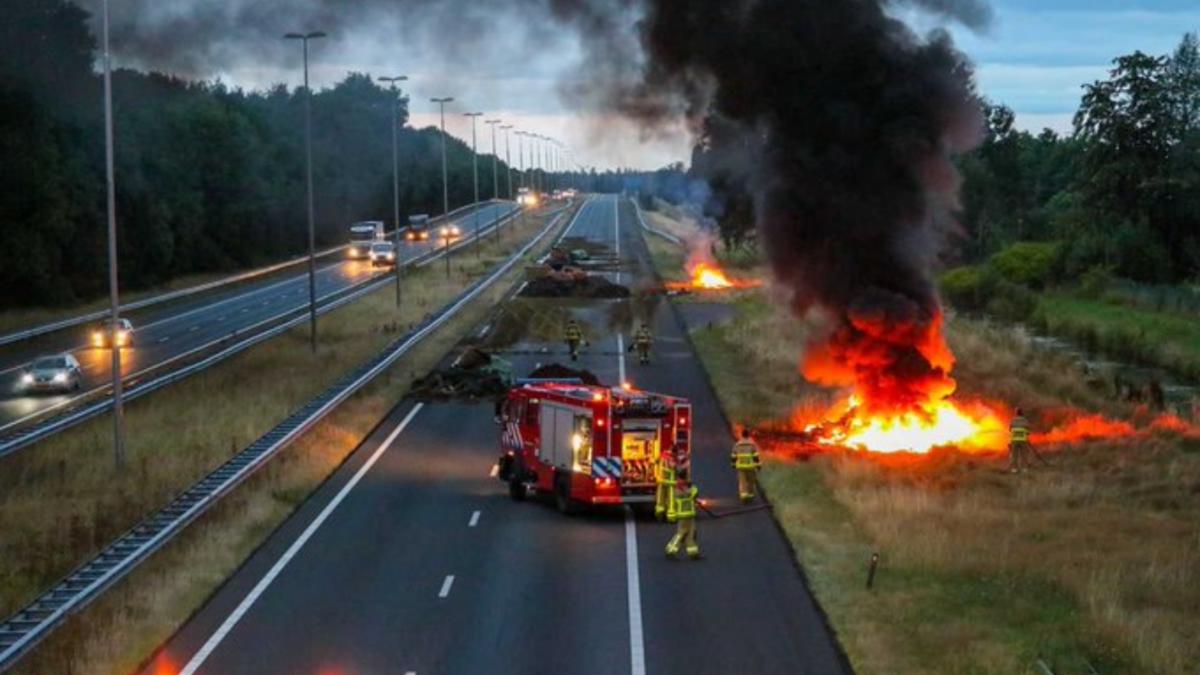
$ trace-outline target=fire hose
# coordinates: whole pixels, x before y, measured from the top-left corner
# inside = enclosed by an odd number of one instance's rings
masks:
[[[767,502],[735,508],[723,511],[715,511],[709,508],[704,500],[698,500],[698,504],[701,510],[708,514],[711,517],[717,519],[730,516],[742,515],[748,513],[764,510],[768,510],[772,508],[771,504]]]

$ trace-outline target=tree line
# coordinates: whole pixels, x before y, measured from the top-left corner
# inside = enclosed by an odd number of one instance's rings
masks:
[[[981,147],[960,159],[963,237],[947,266],[997,261],[1002,266],[1037,267],[1042,282],[1117,276],[1141,282],[1174,283],[1200,280],[1200,38],[1189,32],[1171,54],[1155,56],[1139,52],[1115,58],[1107,78],[1085,85],[1071,134],[1061,135],[1048,129],[1036,134],[1016,129],[1014,111],[1002,104],[980,99],[986,120],[986,134]],[[718,120],[709,119],[693,154],[686,185],[704,187],[703,195],[689,195],[688,201],[704,205],[728,245],[754,244],[755,231],[751,196],[728,174],[728,160],[708,150],[724,132]]]
[[[116,195],[122,287],[148,287],[181,275],[240,269],[302,253],[307,247],[304,146],[304,91],[279,85],[264,91],[246,91],[214,82],[188,81],[164,74],[119,70],[113,73]],[[4,167],[0,182],[0,307],[64,304],[101,296],[107,290],[104,141],[101,80],[94,67],[98,55],[86,12],[66,0],[13,0],[0,29],[0,153]],[[312,95],[315,222],[318,245],[340,243],[350,222],[369,219],[392,220],[391,130],[393,94],[364,73],[351,73],[335,85]],[[399,136],[401,218],[410,213],[438,214],[442,211],[441,136],[437,129],[403,127]],[[470,146],[452,137],[447,144],[450,208],[474,200]],[[492,197],[491,157],[480,154],[480,198]],[[399,98],[399,124],[408,121],[408,98]],[[500,196],[506,196],[505,163],[500,159]],[[480,132],[480,151],[490,150],[490,139]]]

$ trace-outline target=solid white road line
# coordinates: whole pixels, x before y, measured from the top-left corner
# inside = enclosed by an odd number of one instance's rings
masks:
[[[351,491],[404,430],[423,407],[423,403],[417,403],[394,430],[390,433],[363,465],[292,544],[213,634],[180,672],[180,675],[193,675],[197,671],[271,584]]]
[[[621,282],[620,259],[621,258],[619,232],[619,198],[615,197],[611,200],[614,206],[614,228],[615,252],[618,268],[615,274],[615,283],[620,284]]]
[[[626,559],[627,571],[627,591],[629,615],[631,659],[631,675],[646,675],[640,587],[636,526],[632,510],[627,505],[625,519]]]
[[[626,381],[625,354],[624,348],[623,335],[619,332],[616,337],[617,344],[618,360],[619,383],[622,387]]]
[[[455,575],[447,575],[444,580],[438,595],[439,598],[446,598],[450,593],[451,588],[455,579]]]
[[[473,528],[477,526],[481,513],[478,509],[472,513],[470,518],[468,526]]]
[[[626,505],[625,515],[626,564],[627,568],[627,596],[628,600],[631,660],[631,675],[645,675],[645,660],[639,573],[636,525],[632,510]],[[620,381],[625,382],[625,354],[622,334],[617,333],[618,368]]]

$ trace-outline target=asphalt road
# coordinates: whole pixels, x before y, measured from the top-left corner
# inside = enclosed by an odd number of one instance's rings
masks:
[[[407,400],[395,408],[344,465],[247,562],[159,652],[145,673],[501,673],[666,674],[793,673],[834,674],[848,671],[780,533],[766,511],[699,523],[703,561],[667,560],[662,550],[674,527],[638,518],[625,509],[568,518],[536,500],[514,503],[491,472],[499,447],[490,404],[442,403],[421,405]],[[704,496],[729,505],[737,489],[728,461],[730,433],[681,328],[664,302],[520,300],[558,304],[582,321],[591,344],[578,363],[614,384],[623,374],[639,387],[687,396],[694,404],[694,476]],[[568,232],[620,251],[625,267],[611,276],[629,284],[651,284],[647,255],[630,202],[600,195],[585,204]],[[562,344],[525,337],[505,346],[519,375],[543,362],[567,360]],[[657,339],[652,365],[626,364],[616,342],[642,320],[653,320]]]
[[[287,312],[307,307],[309,297],[307,267],[299,266],[284,273],[209,294],[197,299],[139,311],[133,315],[135,338],[133,348],[122,349],[122,371],[125,377]],[[35,356],[71,352],[79,361],[83,371],[80,392],[108,384],[111,379],[111,354],[109,349],[93,347],[87,344],[93,326],[58,332],[0,348],[0,429],[21,424],[48,411],[68,405],[77,394],[26,394],[18,386],[22,370]],[[391,268],[372,268],[368,260],[319,260],[315,280],[317,301],[376,275],[387,273]],[[483,228],[513,208],[508,202],[482,206],[477,212],[464,214],[455,220],[466,235],[477,223]],[[432,241],[403,245],[402,253],[407,261],[425,253],[440,242]]]

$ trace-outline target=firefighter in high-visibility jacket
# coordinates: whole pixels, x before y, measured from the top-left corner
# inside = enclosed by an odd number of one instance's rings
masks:
[[[676,522],[677,528],[676,533],[666,545],[665,552],[668,557],[676,557],[683,546],[689,558],[697,559],[701,556],[697,540],[696,523],[696,512],[698,489],[685,478],[679,478],[672,488],[672,496],[668,513],[668,522]]]
[[[1010,442],[1009,446],[1010,460],[1009,470],[1013,473],[1020,473],[1023,464],[1027,468],[1029,463],[1027,455],[1031,452],[1029,442],[1030,425],[1022,410],[1017,408],[1013,419],[1010,424]]]
[[[582,331],[578,323],[575,319],[569,319],[564,330],[564,339],[567,345],[572,361],[578,360],[579,346],[585,342]]]
[[[671,503],[672,490],[676,480],[677,468],[676,451],[673,449],[667,452],[662,453],[655,464],[656,493],[655,512],[656,518],[665,518]]]
[[[742,429],[740,438],[735,444],[731,452],[731,464],[737,473],[738,481],[739,497],[743,503],[752,502],[756,495],[756,485],[757,473],[761,465],[759,446],[752,440],[748,429]]]
[[[649,364],[650,360],[650,352],[653,341],[653,337],[648,326],[643,323],[635,333],[634,338],[634,347],[637,351],[640,364]]]

